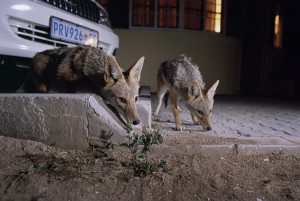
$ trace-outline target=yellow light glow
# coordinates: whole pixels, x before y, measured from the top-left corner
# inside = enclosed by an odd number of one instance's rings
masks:
[[[277,13],[275,17],[274,24],[274,45],[275,47],[280,49],[282,46],[282,19],[279,13]]]
[[[221,13],[222,1],[223,0],[216,0],[216,13]]]
[[[221,31],[221,15],[220,14],[216,14],[215,23],[215,32],[220,33]]]
[[[220,33],[221,31],[221,16],[222,8],[221,10],[222,6],[222,0],[216,0],[216,11],[215,22],[215,26],[214,28],[215,32]]]
[[[274,30],[275,34],[278,34],[279,32],[279,17],[278,13],[275,17],[275,25]]]

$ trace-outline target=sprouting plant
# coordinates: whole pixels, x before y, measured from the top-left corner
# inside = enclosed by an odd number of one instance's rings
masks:
[[[160,131],[161,130],[157,130],[149,131],[143,127],[142,134],[138,134],[132,133],[132,128],[131,123],[127,123],[126,130],[128,134],[127,139],[128,137],[129,141],[130,142],[122,144],[122,145],[127,146],[130,150],[132,155],[131,162],[130,164],[135,176],[144,176],[152,174],[155,172],[158,172],[160,168],[164,171],[168,171],[170,169],[169,168],[166,161],[162,160],[161,160],[159,164],[153,164],[148,161],[148,154],[151,150],[151,146],[161,144],[163,143],[163,137]]]
[[[34,165],[33,165],[23,170],[21,170],[21,173],[26,174],[30,174],[42,172],[48,171],[51,167],[49,164],[45,163],[40,163],[42,164]]]

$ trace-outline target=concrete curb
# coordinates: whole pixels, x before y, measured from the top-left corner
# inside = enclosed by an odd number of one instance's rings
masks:
[[[85,149],[89,147],[89,144],[103,146],[102,143],[121,144],[127,140],[126,136],[125,125],[107,106],[103,101],[100,96],[93,94],[51,94],[0,94],[0,134],[6,136],[17,138],[34,140],[42,142],[48,145],[66,149]],[[141,87],[140,101],[137,103],[137,107],[141,121],[140,125],[133,126],[134,131],[140,131],[143,127],[151,129],[152,120],[151,109],[150,89],[146,87]]]
[[[88,148],[90,141],[97,140],[100,142],[109,142],[114,144],[118,144],[124,142],[126,133],[121,123],[118,119],[107,107],[100,97],[90,94],[1,94],[0,99],[0,130],[2,135],[24,139],[29,139],[42,142],[46,144],[66,149],[84,149]]]

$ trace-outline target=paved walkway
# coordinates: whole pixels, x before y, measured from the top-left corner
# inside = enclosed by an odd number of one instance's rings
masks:
[[[203,131],[202,127],[198,125],[194,125],[188,112],[181,101],[180,103],[182,111],[181,115],[184,131],[180,132],[174,130],[174,118],[170,108],[165,108],[162,106],[158,116],[153,116],[153,127],[161,129],[165,136],[166,146],[173,147],[187,150],[189,147],[191,152],[204,147],[208,149],[223,148],[226,150],[232,150],[238,147],[251,152],[259,150],[287,149],[292,152],[300,154],[300,102],[295,100],[291,101],[279,99],[230,96],[216,96],[213,111],[213,131]],[[152,97],[152,110],[154,111],[157,106],[155,93]]]

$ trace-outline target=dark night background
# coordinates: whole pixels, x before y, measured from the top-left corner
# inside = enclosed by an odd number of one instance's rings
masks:
[[[300,14],[297,0],[226,0],[227,4],[224,8],[226,13],[225,20],[226,24],[225,29],[225,36],[239,38],[242,42],[241,84],[240,94],[247,95],[280,96],[287,97],[300,97],[300,79],[298,78],[300,74],[300,53],[299,49],[300,23]],[[129,27],[129,0],[108,0],[107,9],[110,15],[113,28],[126,29]],[[278,49],[273,46],[274,34],[274,16],[278,8],[283,18],[283,31],[282,48]]]

